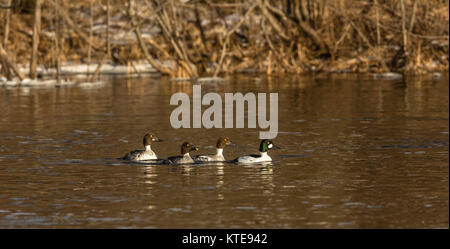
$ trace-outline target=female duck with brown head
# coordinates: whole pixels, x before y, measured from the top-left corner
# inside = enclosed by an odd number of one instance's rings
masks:
[[[184,142],[181,146],[181,156],[173,156],[168,158],[163,162],[166,164],[190,164],[195,163],[193,159],[191,157],[189,153],[189,152],[194,151],[198,151],[199,149],[191,143],[189,142]]]
[[[154,142],[161,142],[162,140],[158,138],[158,137],[151,133],[149,133],[144,136],[143,140],[143,144],[145,148],[145,150],[135,150],[128,153],[122,159],[134,161],[153,160],[158,159],[157,155],[153,152],[151,148],[151,144]]]
[[[193,157],[193,159],[196,163],[213,162],[221,162],[225,161],[225,159],[223,155],[223,149],[228,145],[229,145],[233,144],[231,140],[227,137],[220,137],[217,142],[216,147],[216,154],[212,155],[201,155]]]

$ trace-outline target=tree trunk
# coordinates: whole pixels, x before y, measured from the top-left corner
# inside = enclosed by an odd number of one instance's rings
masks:
[[[408,40],[406,24],[406,2],[405,0],[401,0],[401,9],[402,25],[403,43],[403,52],[406,53],[407,51],[407,44]]]
[[[55,34],[54,39],[54,46],[55,50],[53,54],[54,54],[55,58],[56,72],[56,76],[57,82],[59,85],[60,81],[60,48],[59,41],[60,37],[59,34],[60,28],[59,21],[59,17],[58,12],[59,14],[59,10],[58,6],[54,6],[55,16],[56,21],[55,22],[54,26],[55,30],[54,29]]]
[[[94,18],[93,5],[93,0],[90,0],[90,14],[89,27],[89,40],[90,42],[88,44],[88,60],[87,75],[89,75],[90,71],[92,45],[93,29]]]
[[[107,43],[107,52],[108,58],[111,58],[111,51],[110,34],[110,2],[111,1],[107,0],[107,15],[106,22],[107,28],[106,26]]]
[[[11,11],[10,8],[7,8],[5,18],[5,24],[4,35],[3,46],[6,47],[7,45],[8,38],[9,34],[10,24],[10,15]],[[7,6],[11,6],[12,2],[12,0],[7,0]]]
[[[41,0],[36,0],[35,2],[34,21],[33,34],[32,51],[30,65],[30,77],[34,79],[36,78],[37,56],[38,49],[39,43],[39,38],[41,23]]]

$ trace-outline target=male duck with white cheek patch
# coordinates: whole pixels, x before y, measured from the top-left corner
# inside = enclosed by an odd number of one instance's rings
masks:
[[[149,133],[144,136],[143,141],[144,147],[145,145],[145,150],[135,150],[128,153],[122,159],[134,161],[153,160],[158,159],[157,155],[151,150],[151,146],[152,142],[161,142],[162,140],[150,133]]]
[[[213,162],[221,162],[225,161],[225,159],[223,155],[223,150],[227,145],[231,145],[233,143],[232,142],[229,138],[225,137],[220,137],[217,142],[216,147],[216,154],[212,155],[201,155],[193,157],[193,159],[196,163]]]
[[[259,150],[260,154],[258,155],[248,155],[239,157],[233,160],[233,162],[241,163],[245,164],[248,163],[252,163],[267,162],[272,161],[272,159],[268,154],[268,150],[272,149],[273,148],[277,148],[279,147],[275,146],[271,140],[266,139],[261,141]]]
[[[199,149],[191,143],[189,142],[184,142],[181,146],[181,156],[175,156],[167,158],[164,162],[166,164],[190,164],[195,163],[193,159],[191,157],[189,153],[191,151],[198,151]]]

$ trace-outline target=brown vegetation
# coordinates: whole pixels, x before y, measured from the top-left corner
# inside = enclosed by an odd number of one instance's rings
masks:
[[[99,62],[96,73],[104,62],[109,60],[117,64],[129,64],[139,60],[145,60],[161,73],[177,78],[207,76],[215,76],[225,73],[249,72],[284,73],[327,72],[379,72],[394,71],[408,73],[424,73],[434,71],[448,71],[449,13],[449,2],[445,0],[369,0],[365,1],[347,0],[328,1],[324,0],[294,0],[216,1],[194,0],[189,1],[171,0],[160,1],[152,0],[85,0],[79,1],[49,0],[11,1],[2,1],[0,12],[0,33],[3,38],[0,46],[2,74],[9,78],[13,75],[19,76],[14,69],[13,63],[29,64],[31,77],[36,77],[36,64],[57,68],[64,62],[88,63]]]

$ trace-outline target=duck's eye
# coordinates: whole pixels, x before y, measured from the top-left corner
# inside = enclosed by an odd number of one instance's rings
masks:
[[[151,139],[153,136],[154,135],[150,135]]]

